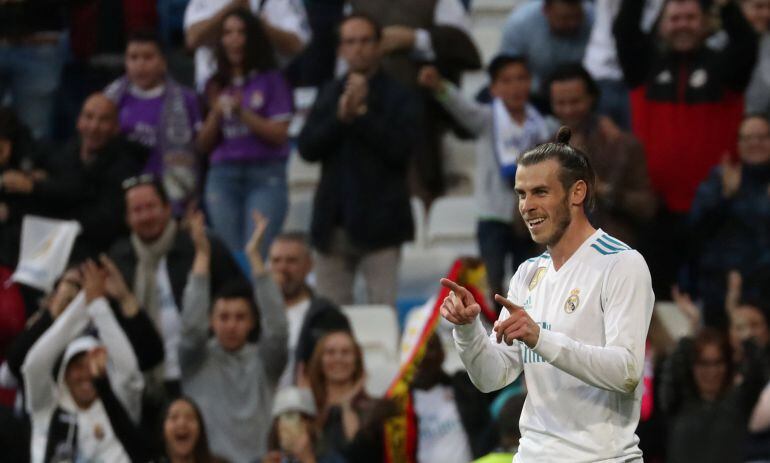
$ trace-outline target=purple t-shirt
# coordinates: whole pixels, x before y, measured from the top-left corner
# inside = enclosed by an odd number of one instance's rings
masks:
[[[150,155],[143,171],[158,175],[162,174],[164,162],[162,153],[160,151],[160,120],[163,109],[165,93],[157,95],[138,95],[134,90],[127,90],[119,103],[119,115],[121,131],[130,139],[150,148]],[[184,88],[183,95],[191,129],[191,134],[194,138],[201,125],[201,113],[196,95],[191,90]]]
[[[265,118],[273,120],[287,121],[291,118],[293,109],[293,94],[290,87],[279,71],[273,71],[262,74],[254,74],[247,77],[242,84],[228,86],[222,93],[234,96],[240,91],[241,97],[241,107],[247,107],[255,113]],[[228,116],[224,115],[222,121],[220,142],[211,155],[211,164],[234,162],[249,162],[278,160],[287,159],[289,152],[289,143],[275,145],[257,136],[235,115]]]

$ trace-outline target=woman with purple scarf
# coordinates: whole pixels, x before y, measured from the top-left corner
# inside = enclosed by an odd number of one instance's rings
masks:
[[[293,108],[293,95],[291,89],[277,68],[274,52],[261,24],[248,10],[240,9],[225,15],[216,49],[217,72],[207,84],[205,92],[209,105],[209,111],[199,135],[199,143],[204,150],[211,149],[210,166],[205,185],[205,202],[209,218],[215,231],[233,252],[243,249],[253,230],[253,223],[248,219],[251,210],[259,210],[269,221],[261,251],[266,252],[273,238],[281,230],[288,204],[286,164],[289,153],[288,130]]]
[[[132,34],[127,41],[125,60],[126,74],[108,86],[104,92],[118,107],[121,131],[131,140],[138,142],[150,149],[150,154],[143,172],[153,174],[164,186],[169,195],[176,216],[183,215],[189,202],[197,198],[200,192],[201,163],[196,144],[196,134],[202,124],[197,96],[192,90],[182,86],[168,75],[166,63],[158,36],[150,31],[139,31]]]

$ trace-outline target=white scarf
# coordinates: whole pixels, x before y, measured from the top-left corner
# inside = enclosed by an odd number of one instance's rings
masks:
[[[519,156],[527,150],[545,141],[544,126],[544,121],[534,108],[528,105],[525,112],[525,120],[523,124],[519,124],[512,119],[510,114],[504,104],[499,98],[495,98],[492,103],[493,109],[493,143],[496,158],[500,167],[501,174],[506,180],[514,177]]]

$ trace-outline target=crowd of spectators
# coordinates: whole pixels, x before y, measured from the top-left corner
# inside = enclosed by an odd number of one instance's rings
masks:
[[[649,333],[639,434],[646,462],[770,461],[770,0],[522,0],[508,14],[495,58],[483,64],[472,33],[469,0],[139,0],[121,1],[0,1],[0,444],[4,461],[217,462],[390,462],[384,429],[401,411],[395,401],[367,392],[364,350],[341,306],[355,303],[357,275],[367,303],[396,306],[403,245],[415,239],[414,200],[430,205],[454,186],[446,170],[445,135],[475,139],[475,216],[478,246],[491,294],[506,294],[506,276],[538,252],[517,212],[513,187],[519,154],[552,138],[562,124],[572,128],[572,144],[587,152],[598,177],[592,223],[642,252],[650,267],[657,300],[670,300],[688,322],[689,335],[674,340],[656,316]],[[428,336],[408,392],[413,426],[405,444],[412,462],[510,461],[520,438],[517,424],[526,391],[517,383],[500,393],[482,394],[463,373],[445,370],[445,348],[436,334]],[[24,216],[77,221],[81,228],[66,266],[49,292],[9,280],[20,259]],[[307,234],[284,227],[289,205],[288,158],[296,155],[321,167]],[[291,130],[298,87],[316,87],[317,94],[298,133]],[[488,84],[474,99],[462,86],[462,74],[486,67]]]

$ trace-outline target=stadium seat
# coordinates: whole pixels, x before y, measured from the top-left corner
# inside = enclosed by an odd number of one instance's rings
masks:
[[[426,231],[426,212],[424,203],[419,197],[412,197],[410,200],[415,233],[414,240],[404,244],[404,246],[416,249],[424,249],[426,246],[426,239],[425,235]]]
[[[475,141],[471,140],[462,140],[452,135],[448,135],[443,138],[443,144],[446,174],[449,192],[448,195],[469,195],[473,193],[474,188],[475,168],[476,164]]]
[[[290,154],[288,162],[288,167],[287,171],[288,179],[289,193],[301,193],[314,192],[317,184],[320,178],[320,165],[317,163],[308,163],[301,158],[298,151],[295,148]]]
[[[504,24],[505,18],[501,18],[502,20],[499,27],[489,26],[474,26],[471,33],[482,56],[484,63],[488,63],[499,52],[502,33],[502,27]]]
[[[367,375],[367,390],[370,394],[378,396],[383,394],[398,371],[398,345],[400,332],[394,308],[387,305],[343,305],[342,310],[349,320],[355,337],[362,348]]]
[[[427,230],[427,243],[429,248],[441,247],[454,250],[459,254],[478,255],[478,245],[476,239],[476,210],[474,197],[468,196],[448,196],[437,199],[432,205],[428,213]]]
[[[402,251],[399,275],[398,291],[399,299],[420,300],[425,300],[437,293],[440,278],[446,276],[453,262],[460,254],[456,251],[451,249],[437,248],[419,249],[405,246]]]
[[[291,193],[289,196],[289,206],[286,219],[284,223],[283,230],[288,231],[294,231],[309,232],[312,217],[313,199],[314,196],[312,192],[302,192],[298,193]]]
[[[674,302],[668,301],[655,301],[653,316],[657,317],[668,333],[673,340],[677,340],[683,337],[692,335],[692,328],[689,321],[683,313],[679,309]]]
[[[290,137],[295,138],[299,135],[304,125],[307,116],[317,96],[317,89],[314,87],[299,87],[294,90],[294,101],[295,111],[289,129],[289,133]]]

